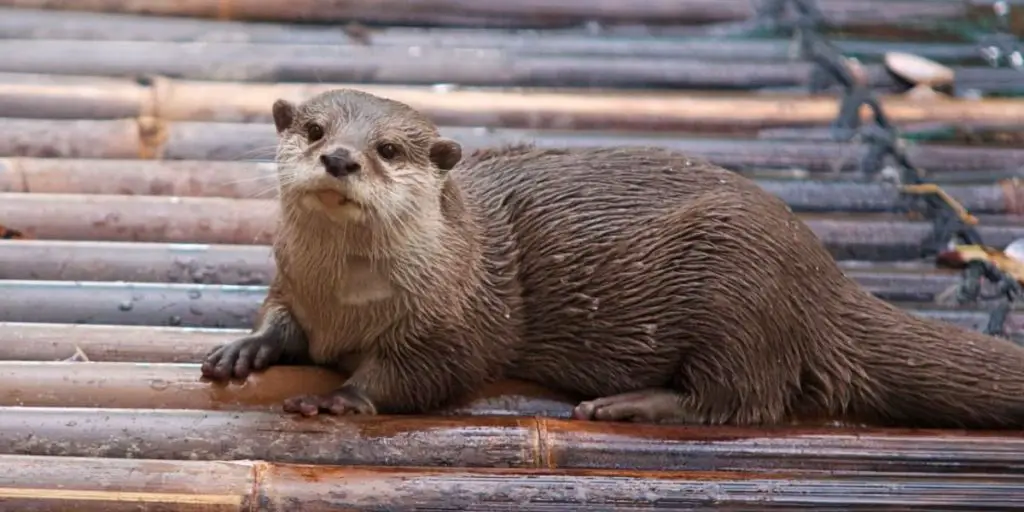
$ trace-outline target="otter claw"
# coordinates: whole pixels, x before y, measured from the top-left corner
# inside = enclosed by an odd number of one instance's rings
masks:
[[[217,346],[208,353],[201,367],[203,377],[220,381],[227,380],[232,378],[245,379],[251,372],[264,370],[279,359],[282,351],[278,343],[261,337],[246,337],[227,344]]]
[[[307,417],[315,416],[322,412],[337,415],[357,414],[372,415],[376,414],[376,409],[372,402],[356,389],[351,387],[343,387],[331,393],[320,395],[307,395],[295,397],[285,400],[283,407],[286,412],[300,414]]]

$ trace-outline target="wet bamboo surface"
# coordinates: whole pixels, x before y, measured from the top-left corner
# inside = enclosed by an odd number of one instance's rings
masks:
[[[122,78],[10,73],[0,73],[0,117],[48,119],[106,119],[130,117],[151,117],[166,121],[252,122],[271,124],[270,106],[278,97],[298,101],[328,89],[352,87],[400,101],[422,110],[439,125],[572,130],[683,130],[752,133],[759,129],[774,127],[829,125],[839,112],[835,96],[773,93],[755,94],[720,91],[621,91],[583,88],[527,89],[424,87],[372,84],[324,83],[325,78],[299,84],[273,84],[180,80],[163,77],[146,77],[141,82]],[[928,122],[966,123],[975,122],[1024,122],[1024,108],[1019,101],[1006,98],[963,99],[938,97],[924,102],[902,95],[880,96],[888,117],[898,124]]]
[[[276,197],[276,165],[271,162],[231,162],[101,159],[39,158],[0,158],[0,192],[60,194],[134,195],[237,198],[242,199],[271,199]],[[879,213],[892,211],[900,206],[899,190],[894,186],[882,183],[828,180],[832,173],[818,173],[822,180],[757,180],[760,186],[783,199],[797,212],[815,212]],[[1008,179],[994,183],[960,184],[945,185],[942,189],[975,214],[1024,214],[1024,181]],[[760,169],[745,173],[756,179]]]
[[[18,510],[45,511],[106,511],[148,510],[240,512],[259,511],[410,511],[417,510],[456,511],[569,511],[702,510],[749,510],[752,502],[760,509],[788,510],[820,507],[842,495],[843,510],[935,510],[938,503],[945,510],[1014,510],[1024,484],[1016,477],[897,474],[883,482],[862,474],[827,474],[803,471],[779,472],[753,475],[722,471],[632,472],[596,470],[446,469],[317,466],[271,463],[260,461],[177,461],[7,456],[0,458],[0,503]]]
[[[310,366],[276,366],[249,376],[245,381],[214,383],[202,379],[199,364],[191,363],[23,361],[0,361],[0,406],[14,407],[169,409],[220,410],[232,411],[257,410],[280,412],[283,401],[297,395],[325,393],[341,387],[345,376],[329,369]],[[465,399],[436,413],[460,414],[515,415],[525,416],[540,415],[568,416],[574,403],[566,397],[525,382],[501,381],[481,389]]]
[[[299,25],[280,23],[260,23],[135,15],[7,8],[0,7],[0,39],[133,41],[219,42],[277,44],[360,45],[409,48],[426,47],[498,49],[524,55],[562,55],[676,58],[682,55],[697,59],[735,61],[792,61],[791,41],[783,39],[682,38],[635,34],[622,35],[622,31],[609,26],[597,36],[581,28],[551,29],[539,33],[533,30],[499,30],[472,28],[434,28],[387,26],[363,26],[357,31],[312,25]],[[845,54],[877,63],[886,52],[902,51],[941,62],[980,62],[981,54],[975,45],[958,43],[852,40],[839,39],[833,42]]]
[[[200,197],[0,193],[0,217],[5,224],[25,232],[32,238],[57,240],[267,245],[271,243],[276,226],[277,203],[273,200]],[[876,260],[902,260],[918,258],[920,241],[926,237],[932,228],[928,222],[907,220],[905,215],[889,214],[862,214],[856,217],[822,214],[800,214],[804,220],[837,259]],[[978,230],[989,245],[1001,248],[1024,235],[1024,228],[1011,216],[978,216],[983,220]]]
[[[285,3],[264,1],[192,0],[172,3],[125,0],[1,0],[0,6],[209,18],[234,20],[344,22],[356,20],[370,23],[491,27],[564,27],[591,21],[613,24],[679,25],[748,20],[756,14],[755,5],[743,0],[693,0],[685,2],[659,0],[633,4],[610,2],[584,5],[568,0],[551,1],[533,0],[512,3],[493,0],[417,0],[412,3],[400,0],[366,1],[338,3],[325,0],[297,0]],[[908,20],[923,21],[952,20],[973,16],[976,10],[988,6],[983,0],[969,0],[961,2],[920,2],[904,0],[832,0],[822,3],[821,9],[827,18],[839,18],[846,26],[904,23]]]
[[[172,326],[212,328],[250,328],[267,289],[262,286],[253,286],[136,282],[0,280],[0,322],[22,322]],[[939,293],[949,292],[953,283],[939,279],[932,281],[925,277],[914,280],[925,284],[916,289],[898,289],[895,284],[907,281],[899,278],[887,282],[887,276],[871,273],[865,279],[868,291],[889,300],[919,316],[952,323],[968,329],[981,330],[987,321],[988,311],[967,306],[957,307],[937,300]],[[1007,317],[1006,326],[1014,340],[1024,337],[1024,315],[1014,314]]]
[[[780,471],[811,471],[825,473],[906,473],[962,475],[999,474],[1021,478],[1024,437],[1018,432],[837,428],[829,432],[797,425],[765,429],[676,427],[655,425],[582,422],[566,420],[549,415],[530,417],[504,415],[339,417],[300,418],[267,411],[222,411],[157,409],[0,407],[0,453],[42,456],[128,458],[171,460],[264,460],[273,462],[340,465],[547,469],[603,469],[614,465],[623,470],[724,471],[752,474]]]
[[[66,158],[71,159],[148,159],[213,161],[272,160],[277,139],[272,124],[212,122],[161,122],[152,118],[106,120],[73,120],[0,118],[0,157]],[[608,132],[573,130],[489,130],[465,127],[441,127],[441,134],[459,140],[465,151],[510,143],[532,143],[539,147],[580,147],[613,145],[662,147],[684,152],[732,169],[797,167],[813,171],[843,171],[856,169],[860,158],[869,149],[864,145],[823,141],[786,141],[731,138],[688,137],[656,132]],[[1024,149],[915,144],[908,144],[907,154],[918,166],[933,172],[1019,169],[1024,159]]]

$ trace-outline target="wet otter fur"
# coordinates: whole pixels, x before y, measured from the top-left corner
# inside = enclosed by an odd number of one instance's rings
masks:
[[[575,418],[706,424],[763,425],[825,419],[885,426],[1011,428],[1024,424],[1024,350],[1007,341],[913,315],[872,296],[844,275],[813,233],[780,200],[738,174],[677,152],[654,148],[540,149],[526,145],[480,150],[464,158],[459,143],[443,137],[425,116],[403,104],[350,89],[326,92],[297,105],[280,99],[272,108],[278,132],[281,220],[274,248],[278,270],[252,334],[210,351],[202,370],[211,379],[243,378],[272,364],[324,364],[351,372],[346,384],[329,395],[294,397],[284,407],[295,413],[425,413],[442,406],[497,378],[518,378],[581,397]]]

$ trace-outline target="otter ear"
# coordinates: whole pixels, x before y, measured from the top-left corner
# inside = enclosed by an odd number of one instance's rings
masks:
[[[282,99],[278,99],[273,105],[272,111],[275,125],[278,133],[280,133],[292,126],[295,118],[296,110],[295,106],[289,101]]]
[[[430,161],[443,171],[451,170],[460,161],[462,156],[461,145],[455,141],[447,138],[438,138],[433,143],[430,149]]]

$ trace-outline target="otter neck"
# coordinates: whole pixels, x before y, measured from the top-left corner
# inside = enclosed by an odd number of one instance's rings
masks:
[[[387,280],[400,288],[418,295],[426,293],[441,280],[455,284],[474,276],[480,245],[466,225],[467,220],[458,216],[451,218],[444,205],[423,205],[416,214],[389,222],[374,219],[363,222],[340,222],[330,218],[324,212],[312,211],[284,197],[281,206],[281,225],[274,250],[288,261],[287,266],[302,274],[323,275],[308,269],[332,268],[348,277],[361,269],[370,268],[387,276]]]

